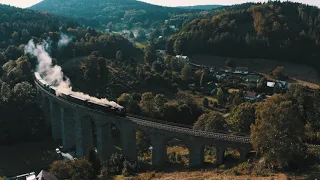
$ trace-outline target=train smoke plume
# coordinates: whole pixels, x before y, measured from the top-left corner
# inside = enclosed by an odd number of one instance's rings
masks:
[[[25,54],[29,54],[37,58],[38,62],[37,72],[41,75],[41,76],[48,84],[57,88],[56,95],[59,96],[62,92],[66,94],[70,94],[74,96],[82,99],[91,101],[95,103],[101,104],[105,104],[110,105],[117,108],[121,108],[123,106],[118,105],[117,103],[112,101],[108,101],[107,99],[101,99],[85,94],[81,92],[76,92],[72,91],[72,88],[70,79],[65,76],[64,75],[60,66],[56,65],[53,66],[52,61],[52,59],[49,54],[47,50],[50,46],[50,44],[46,41],[41,42],[43,43],[35,44],[33,40],[30,40],[26,46],[25,47]],[[67,43],[67,41],[59,39],[61,40],[61,42]]]
[[[61,49],[67,46],[73,39],[74,38],[66,35],[67,34],[62,33],[61,32],[60,37],[58,44],[58,49]]]

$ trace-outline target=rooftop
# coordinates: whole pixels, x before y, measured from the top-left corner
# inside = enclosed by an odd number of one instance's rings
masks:
[[[267,86],[272,88],[276,86],[274,85],[277,83],[273,82],[269,82],[268,80],[267,85]]]

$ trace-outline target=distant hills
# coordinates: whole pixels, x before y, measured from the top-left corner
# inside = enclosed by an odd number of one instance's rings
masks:
[[[197,5],[195,6],[178,6],[178,8],[186,9],[190,9],[203,10],[210,10],[215,9],[220,7],[224,7],[221,5]]]
[[[64,0],[43,0],[43,1],[29,8],[43,12],[47,12],[56,14],[68,17],[76,18],[82,24],[98,28],[108,28],[107,24],[111,22],[114,24],[119,23],[128,26],[128,30],[133,26],[146,27],[157,26],[158,20],[163,22],[173,16],[179,14],[196,12],[199,10],[191,9],[187,9],[168,7],[164,7],[150,4],[134,0],[74,0],[70,1]]]

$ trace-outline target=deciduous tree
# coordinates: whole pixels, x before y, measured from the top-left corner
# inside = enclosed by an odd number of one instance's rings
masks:
[[[94,171],[91,164],[87,159],[82,158],[74,161],[71,161],[70,166],[71,166],[70,170],[71,178],[73,180],[86,180],[93,179],[95,176]]]
[[[187,79],[188,81],[191,76],[192,74],[191,67],[190,69],[189,65],[185,64],[186,65],[182,68],[181,73],[181,78],[186,81]]]
[[[299,164],[304,157],[306,151],[305,146],[302,141],[302,137],[304,134],[304,127],[299,115],[299,111],[297,106],[291,101],[287,101],[284,97],[277,95],[267,100],[263,103],[258,106],[256,116],[255,124],[251,128],[251,142],[256,152],[265,158],[266,162],[269,167],[274,169],[291,167]]]
[[[221,113],[215,112],[213,111],[207,114],[204,114],[199,117],[197,121],[194,125],[194,129],[207,131],[224,130],[226,129],[226,122]]]
[[[143,112],[149,115],[149,116],[153,116],[155,112],[155,106],[154,97],[152,92],[146,92],[142,94],[142,97],[140,102],[140,106]]]
[[[223,88],[218,88],[217,93],[217,99],[219,104],[221,105],[225,104],[225,94],[223,90],[221,89]]]
[[[233,130],[236,132],[245,133],[250,133],[250,126],[254,123],[255,119],[255,109],[253,104],[247,103],[243,103],[238,106],[235,106],[232,111],[231,115],[227,120],[229,125],[231,125]]]
[[[57,161],[53,162],[50,166],[50,170],[49,168],[50,173],[51,173],[56,177],[59,179],[71,179],[70,168],[71,170],[71,165],[69,163],[62,161]]]

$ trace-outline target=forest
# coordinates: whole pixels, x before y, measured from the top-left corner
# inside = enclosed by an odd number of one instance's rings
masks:
[[[33,56],[25,56],[24,49],[29,40],[33,39],[37,42],[49,41],[51,47],[50,54],[53,58],[53,63],[58,64],[64,63],[63,59],[73,58],[75,56],[81,57],[90,55],[92,51],[100,51],[103,56],[107,58],[115,58],[117,51],[121,50],[124,54],[123,57],[128,58],[136,56],[141,53],[133,44],[123,37],[119,35],[101,32],[91,28],[83,28],[75,21],[44,13],[40,13],[33,10],[23,9],[16,8],[4,5],[0,5],[1,29],[1,36],[2,40],[0,52],[0,66],[3,66],[0,70],[0,93],[1,97],[0,102],[0,122],[1,133],[0,144],[4,144],[28,140],[35,140],[42,137],[40,134],[48,134],[48,130],[43,122],[43,115],[36,102],[36,98],[32,72],[36,71],[37,61]],[[58,44],[62,33],[73,39],[69,46],[61,49]],[[22,126],[15,126],[18,124],[25,124]]]
[[[171,44],[174,48],[176,54],[182,54],[191,56],[197,54],[209,54],[221,56],[248,58],[273,59],[283,61],[290,61],[315,66],[319,71],[320,65],[318,60],[320,56],[319,52],[320,33],[319,29],[320,21],[320,10],[316,7],[309,6],[297,3],[285,2],[281,3],[276,1],[265,4],[245,4],[231,7],[223,12],[208,18],[196,19],[184,27],[180,32],[173,36],[174,43]]]
[[[63,17],[56,16],[46,13],[38,12],[33,10],[16,8],[5,5],[0,5],[0,48],[6,48],[10,45],[14,45],[18,46],[23,43],[27,43],[32,36],[39,37],[45,33],[57,31],[61,28],[77,27],[79,24],[74,20]]]
[[[77,5],[60,1],[51,6],[51,0],[46,0],[31,8],[55,13],[59,15],[0,5],[0,85],[0,145],[36,140],[50,136],[50,131],[44,123],[44,115],[38,106],[36,99],[36,92],[32,76],[37,67],[36,57],[24,54],[25,46],[31,38],[38,44],[45,42],[51,45],[48,51],[54,65],[60,65],[63,69],[64,74],[70,78],[74,89],[98,97],[116,101],[130,113],[172,123],[178,123],[198,130],[250,136],[255,153],[248,162],[239,165],[248,174],[265,175],[269,173],[281,171],[302,171],[308,168],[319,172],[319,151],[307,151],[306,143],[319,144],[320,130],[320,102],[320,90],[294,84],[286,90],[278,89],[272,90],[270,97],[264,101],[252,102],[245,99],[244,91],[255,91],[260,93],[266,89],[267,78],[258,76],[259,84],[242,83],[243,79],[233,75],[223,80],[211,75],[208,69],[195,69],[188,63],[175,56],[181,54],[191,56],[199,54],[205,54],[228,57],[275,59],[281,61],[287,61],[310,65],[320,70],[319,56],[320,24],[320,12],[318,8],[291,2],[271,2],[263,4],[245,4],[204,11],[160,7],[130,0],[101,2],[96,0],[90,0],[92,7],[88,7],[87,1],[79,1]],[[137,168],[136,162],[128,162],[120,154],[114,154],[109,161],[95,167],[91,156],[88,161],[83,159],[71,163],[55,162],[50,169],[60,177],[79,179],[79,177],[96,178],[99,173],[106,176],[121,174],[135,175]],[[154,29],[149,38],[138,42],[115,33],[101,31],[102,27],[108,28],[107,22],[117,23],[122,22],[128,27],[137,26]],[[175,17],[169,21],[178,23],[183,28],[172,36],[159,24],[151,24]],[[274,79],[288,78],[282,72],[283,67],[277,67],[266,76]],[[137,133],[140,151],[148,151],[150,144]],[[66,35],[71,41],[63,47],[59,46],[59,39]],[[212,84],[216,89],[210,93],[205,92],[205,86]],[[226,68],[233,68],[233,62],[226,61]],[[71,19],[60,17],[60,15],[76,18]],[[237,87],[240,91],[228,91]],[[173,160],[181,159],[174,155]],[[168,36],[160,38],[164,33]],[[206,154],[211,148],[206,148]],[[96,12],[94,6],[99,7]],[[200,88],[190,88],[196,86]]]
[[[145,27],[147,28],[156,27],[160,20],[162,23],[166,20],[173,16],[178,14],[182,14],[192,12],[199,12],[199,10],[191,10],[158,6],[138,1],[132,0],[109,0],[105,1],[95,0],[84,0],[68,2],[66,1],[61,1],[45,0],[31,7],[31,9],[42,11],[75,18],[83,24],[97,28],[110,28],[107,25],[111,26],[113,24],[122,23],[128,27],[127,30],[134,26],[141,27]],[[95,9],[94,11],[91,9]]]

